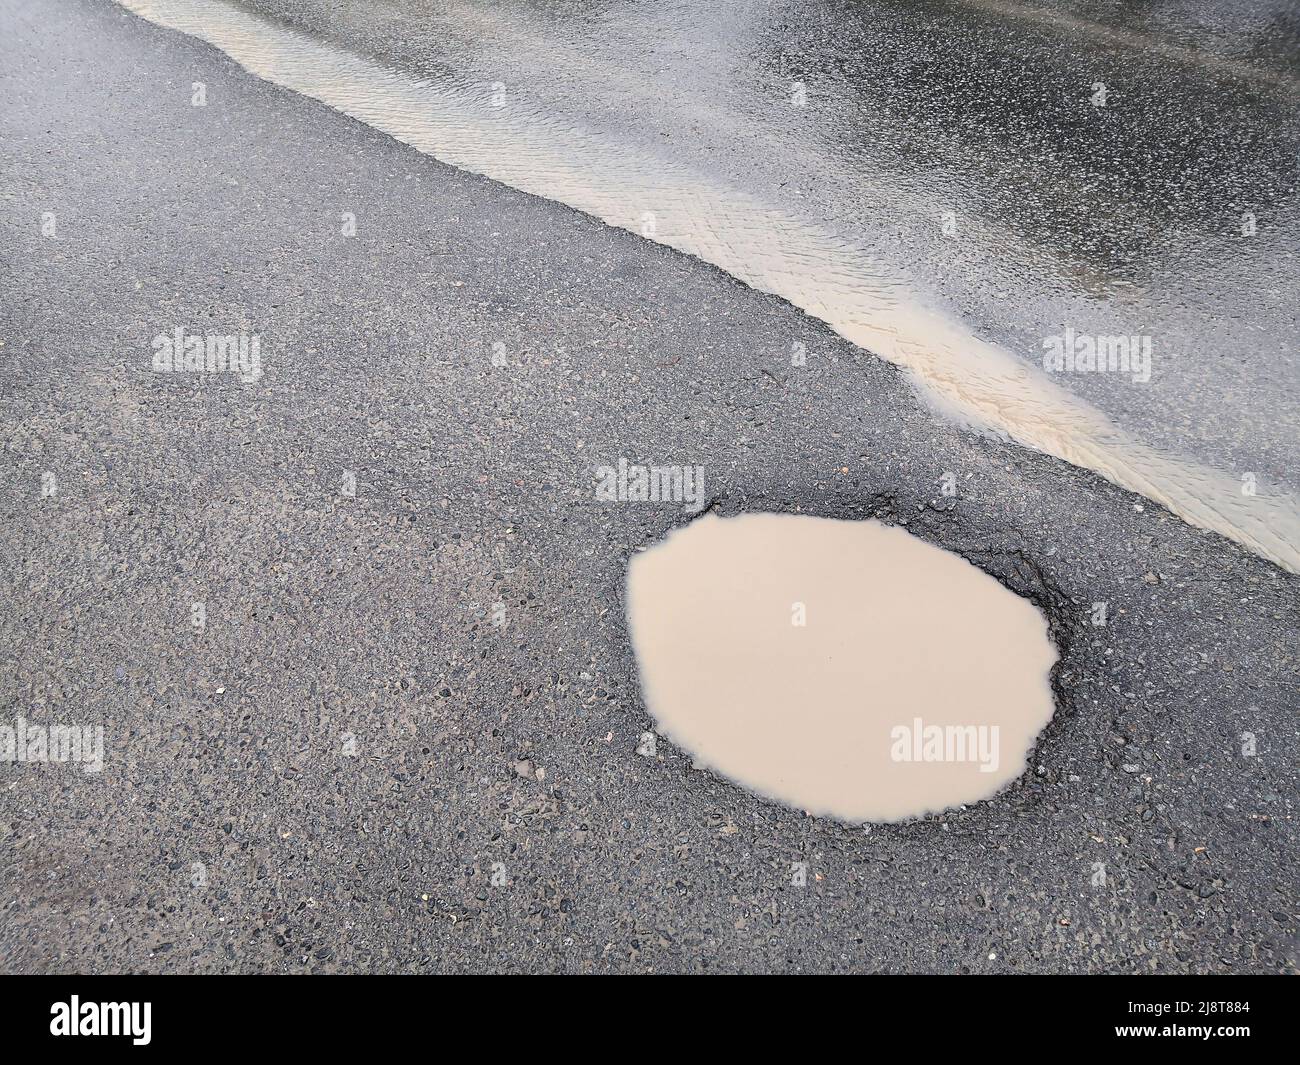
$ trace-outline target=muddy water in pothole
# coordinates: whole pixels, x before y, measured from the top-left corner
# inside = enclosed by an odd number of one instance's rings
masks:
[[[628,618],[645,700],[663,734],[703,765],[754,791],[802,810],[850,821],[895,821],[990,797],[1025,771],[1027,753],[1054,710],[1048,674],[1057,656],[1039,609],[960,557],[887,525],[793,515],[753,514],[730,518],[706,515],[630,561],[627,588]]]

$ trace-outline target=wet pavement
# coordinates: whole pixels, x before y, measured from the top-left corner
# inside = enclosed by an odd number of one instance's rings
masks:
[[[1154,348],[1152,379],[1138,384],[1122,374],[1054,374],[1053,381],[1165,456],[1198,463],[1238,482],[1246,473],[1295,512],[1300,462],[1300,269],[1294,247],[1300,154],[1300,10],[1288,0],[1241,3],[1058,4],[968,0],[784,3],[432,3],[416,0],[357,6],[323,0],[248,0],[242,6],[338,47],[485,102],[499,85],[498,121],[508,115],[561,142],[571,132],[593,140],[607,153],[590,178],[638,194],[623,172],[688,168],[695,186],[751,200],[759,227],[768,211],[824,226],[870,257],[889,288],[955,316],[969,331],[1039,368],[1046,339],[1063,333],[1147,336]]]
[[[8,718],[104,726],[105,767],[0,763],[0,963],[6,971],[1295,971],[1297,578],[1084,470],[934,418],[899,372],[788,305],[667,248],[441,163],[313,101],[252,77],[214,49],[101,4],[77,0],[43,13],[3,0],[6,110],[0,115],[3,571],[0,694]],[[1043,609],[1061,656],[1052,678],[1058,711],[1030,755],[1030,772],[988,802],[899,825],[852,827],[766,802],[699,768],[664,739],[651,749],[622,607],[628,558],[691,517],[681,506],[597,500],[593,471],[619,460],[700,464],[719,513],[763,510],[884,519],[967,558]],[[154,372],[154,341],[180,327],[193,334],[258,335],[261,376]]]

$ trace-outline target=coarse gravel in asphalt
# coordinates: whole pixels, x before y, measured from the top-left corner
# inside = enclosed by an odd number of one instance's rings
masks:
[[[1297,578],[1082,470],[943,424],[917,402],[904,376],[796,311],[697,262],[566,209],[451,169],[316,103],[255,79],[212,48],[91,0],[41,10],[3,0],[5,108],[0,113],[0,417],[4,446],[0,722],[103,724],[107,757],[101,774],[64,764],[0,764],[0,968],[8,972],[501,971],[1276,972],[1296,970]],[[964,556],[1043,608],[1062,656],[1052,678],[1058,706],[1022,778],[992,800],[899,825],[849,826],[768,803],[701,769],[663,740],[652,755],[621,603],[627,559],[690,517],[679,506],[597,502],[592,471],[618,460],[704,465],[707,493],[719,514],[759,510],[884,519]],[[154,373],[151,340],[180,326],[192,333],[257,334],[263,376]]]

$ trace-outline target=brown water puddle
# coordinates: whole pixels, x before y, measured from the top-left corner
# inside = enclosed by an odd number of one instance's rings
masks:
[[[793,515],[750,514],[729,519],[708,514],[631,560],[627,591],[629,622],[646,702],[662,733],[704,765],[765,796],[807,811],[851,821],[896,821],[988,798],[1022,774],[1034,739],[1053,714],[1048,674],[1057,656],[1039,609],[969,563],[897,528],[870,521],[844,521]]]

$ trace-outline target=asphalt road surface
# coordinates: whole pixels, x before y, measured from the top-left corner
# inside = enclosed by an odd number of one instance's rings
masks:
[[[317,103],[254,78],[213,48],[92,0],[38,6],[0,0],[0,425],[5,453],[0,488],[0,724],[103,726],[104,764],[0,762],[0,967],[9,972],[489,971],[1292,972],[1297,968],[1297,578],[1085,471],[945,424],[918,403],[902,375],[788,306],[693,260],[562,207],[452,169]],[[592,470],[619,459],[700,464],[715,508],[883,518],[970,559],[1043,608],[1062,656],[1052,679],[1059,706],[1021,779],[993,800],[904,824],[854,827],[783,809],[699,769],[665,741],[651,758],[636,750],[651,722],[640,700],[621,602],[628,556],[689,517],[675,505],[598,502]],[[186,332],[259,337],[260,375],[155,372],[155,338]]]
[[[833,231],[871,255],[881,273],[1031,365],[1041,365],[1044,337],[1061,333],[1146,335],[1153,346],[1151,379],[1135,386],[1124,374],[1055,374],[1053,381],[1160,451],[1300,495],[1300,267],[1291,235],[1300,223],[1300,13],[1293,0],[1191,0],[1133,5],[1083,0],[765,0],[554,3],[537,0],[394,0],[363,4],[331,0],[244,0],[243,9],[485,105],[497,85],[505,106],[483,110],[489,125],[517,115],[561,144],[571,132],[588,147],[568,153],[577,168],[601,146],[589,180],[632,187],[640,173],[688,169],[693,187],[748,196],[755,204]]]

